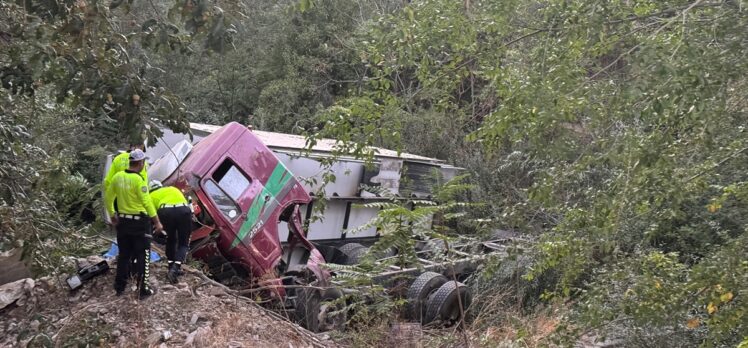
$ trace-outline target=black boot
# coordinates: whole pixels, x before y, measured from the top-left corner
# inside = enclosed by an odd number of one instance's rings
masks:
[[[176,284],[178,283],[178,279],[179,271],[181,265],[175,262],[170,262],[169,265],[169,269],[167,274],[167,278],[171,284]]]
[[[142,300],[143,300],[157,293],[157,292],[156,288],[149,286],[145,289],[141,289],[141,290],[139,294],[139,299]]]

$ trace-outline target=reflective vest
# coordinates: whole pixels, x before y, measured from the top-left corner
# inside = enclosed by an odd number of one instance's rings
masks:
[[[105,202],[107,210],[110,215],[114,215],[114,200],[117,199],[117,205],[118,213],[136,215],[144,213],[151,217],[156,216],[156,211],[149,195],[147,183],[139,173],[132,172],[127,170],[115,174],[105,194]]]
[[[185,197],[182,192],[178,188],[171,186],[164,186],[166,187],[159,188],[152,191],[149,194],[155,208],[158,209],[162,204],[172,205],[188,203],[187,199]]]
[[[111,183],[113,178],[117,173],[125,171],[129,166],[129,151],[121,153],[113,158],[112,162],[106,176],[104,180],[104,184],[103,191],[106,194],[108,188]],[[148,168],[148,163],[146,162],[144,167],[140,174],[146,183],[148,182],[147,170]]]

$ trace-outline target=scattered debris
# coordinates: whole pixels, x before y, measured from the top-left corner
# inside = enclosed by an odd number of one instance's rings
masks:
[[[106,260],[102,260],[95,264],[88,265],[79,269],[78,273],[70,277],[68,277],[66,281],[71,290],[75,290],[79,288],[86,282],[96,276],[103,274],[109,270],[110,268]]]
[[[167,330],[166,330],[162,332],[161,339],[165,342],[169,340],[172,336],[172,335],[171,331]]]
[[[213,331],[210,327],[206,326],[207,327],[201,327],[189,334],[184,344],[185,346],[190,347],[194,345],[194,347],[205,347],[210,345],[215,339],[213,336]]]
[[[152,346],[160,342],[162,336],[160,332],[154,332],[150,334],[146,340],[147,347],[148,346]]]
[[[195,271],[187,272],[174,287],[165,285],[167,267],[157,264],[152,266],[151,279],[159,291],[147,300],[139,301],[135,291],[128,291],[122,296],[116,296],[112,287],[114,272],[94,278],[72,293],[57,283],[57,278],[25,279],[0,287],[0,292],[4,309],[0,310],[0,347],[13,346],[99,346],[122,347],[140,346],[167,347],[177,346],[210,347],[287,347],[335,347],[335,342],[322,339],[279,315],[261,307],[245,298],[237,297],[229,292],[222,292],[219,297],[215,285],[198,276]],[[26,305],[17,304],[23,299]],[[15,306],[6,306],[15,301]]]

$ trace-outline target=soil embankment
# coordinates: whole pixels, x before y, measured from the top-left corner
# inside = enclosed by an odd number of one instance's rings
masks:
[[[116,296],[112,287],[114,270],[93,279],[76,292],[71,292],[62,281],[52,278],[21,281],[23,295],[11,304],[0,310],[0,347],[31,346],[49,347],[54,346],[175,347],[311,347],[334,346],[333,342],[327,341],[244,298],[232,296],[222,289],[194,274],[185,274],[178,285],[165,284],[165,267],[155,263],[152,267],[152,282],[158,289],[158,293],[143,301],[138,300],[135,291],[128,291],[122,296]]]

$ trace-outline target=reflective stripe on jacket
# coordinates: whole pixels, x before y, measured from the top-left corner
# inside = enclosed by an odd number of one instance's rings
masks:
[[[182,192],[178,188],[171,186],[166,186],[152,191],[149,194],[153,203],[153,205],[157,210],[163,204],[178,204],[189,203],[185,197]]]
[[[105,175],[103,191],[106,195],[109,185],[110,185],[115,174],[125,171],[129,166],[129,152],[123,152],[114,157],[111,164],[106,176]],[[148,163],[146,162],[144,167],[140,174],[146,183],[148,182],[147,170],[148,168]]]
[[[105,195],[105,202],[107,210],[111,216],[114,214],[114,200],[117,199],[117,204],[118,212],[122,214],[131,214],[136,215],[142,213],[146,213],[149,217],[153,217],[157,214],[149,195],[147,183],[140,174],[126,170],[114,175],[112,180]]]

